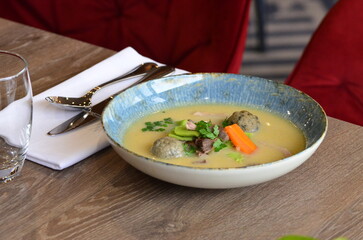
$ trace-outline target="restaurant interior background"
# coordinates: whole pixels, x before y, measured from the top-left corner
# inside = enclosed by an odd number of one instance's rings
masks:
[[[51,1],[45,4],[40,0],[25,0],[21,1],[3,1],[0,16],[65,36],[117,51],[132,46],[141,54],[162,63],[192,72],[216,72],[239,73],[283,82],[308,94],[320,103],[329,116],[357,124],[362,125],[361,92],[359,77],[362,74],[346,70],[353,64],[358,65],[355,69],[359,69],[360,58],[354,54],[360,46],[360,35],[359,14],[350,14],[354,10],[360,12],[361,0],[349,1],[339,1],[337,9],[343,14],[329,14],[328,24],[320,24],[337,0],[230,0],[221,5],[219,1],[202,0],[198,1],[161,1],[147,0],[143,1],[125,0],[94,1],[77,0]],[[257,24],[262,22],[264,27],[265,51],[259,50]],[[352,33],[351,37],[338,38],[334,37],[344,29],[347,23],[356,30],[344,31],[345,34]],[[312,67],[319,70],[319,78],[314,77],[315,70],[303,70]],[[310,38],[314,33],[314,39],[320,39],[308,45]],[[305,53],[313,53],[314,57],[307,60]],[[319,25],[331,31],[323,33]],[[339,52],[345,47],[353,52]],[[329,78],[329,87],[323,82]],[[255,9],[263,9],[257,15]],[[350,65],[346,66],[347,60],[349,56]],[[303,51],[311,49],[311,45],[316,46],[310,51]],[[299,60],[299,68],[294,68]],[[340,48],[334,48],[337,43]],[[84,9],[80,13],[77,9]],[[338,100],[335,95],[341,96]]]
[[[256,4],[251,5],[250,20],[246,44],[246,48],[243,57],[243,63],[240,70],[242,74],[257,76],[273,80],[284,81],[292,70],[302,53],[312,34],[316,29],[324,16],[337,0],[289,0],[285,1],[277,0],[263,0],[264,6],[263,16],[265,20],[264,26],[265,32],[265,51],[258,51],[259,43],[257,33],[256,10]]]
[[[110,148],[98,152],[63,171],[57,171],[28,161],[22,175],[10,184],[2,186],[1,203],[3,216],[0,226],[0,239],[38,239],[42,238],[57,239],[114,239],[120,237],[135,239],[169,239],[173,236],[179,239],[193,239],[197,237],[207,239],[241,239],[240,234],[251,236],[242,239],[276,239],[284,234],[304,234],[327,240],[342,236],[353,239],[363,239],[362,192],[362,145],[363,134],[362,127],[328,116],[329,129],[321,146],[314,156],[301,167],[275,181],[245,188],[222,190],[197,189],[177,186],[149,177],[125,162]],[[261,53],[256,50],[253,15],[249,32],[242,73],[253,70],[252,74],[282,81],[290,72],[320,21],[331,6],[333,0],[264,0],[266,4],[267,51]],[[53,87],[115,53],[116,52],[1,19],[1,45],[23,54],[33,66],[35,95]],[[78,148],[80,141],[69,141],[64,144]],[[57,145],[54,156],[62,153]],[[358,2],[363,0],[346,0]],[[48,142],[43,148],[47,149]]]
[[[312,34],[316,30],[324,16],[337,0],[253,0],[250,9],[250,18],[246,43],[246,47],[243,53],[243,61],[239,72],[243,74],[257,76],[273,80],[284,81],[292,70],[297,61],[300,57]],[[105,33],[107,34],[107,31],[100,30],[100,25],[105,18],[112,16],[112,19],[123,19],[113,9],[114,5],[110,5],[105,2],[105,7],[99,11],[99,17],[96,16],[91,22],[96,25],[93,30],[82,29],[77,23],[74,27],[69,26],[78,20],[77,16],[73,16],[73,21],[65,18],[60,18],[59,13],[53,13],[56,17],[54,18],[45,11],[56,11],[60,12],[63,10],[56,4],[47,4],[43,5],[41,1],[31,1],[27,0],[24,4],[16,1],[12,2],[2,3],[3,9],[0,9],[0,16],[15,21],[19,22],[49,31],[53,31],[67,36],[115,50],[120,50],[114,46],[121,46],[113,43],[107,43],[113,41],[105,41],[94,35]],[[259,47],[257,29],[256,12],[256,3],[260,3],[262,7],[263,24],[264,30],[265,51],[255,50]],[[117,29],[114,22],[110,20],[108,28],[112,30]],[[68,13],[63,12],[64,16],[75,14],[74,12]],[[68,6],[71,1],[65,1],[63,5]],[[79,6],[84,6],[85,2],[80,1]],[[148,57],[164,62],[154,56]],[[65,20],[67,23],[60,24],[61,19]],[[236,67],[233,72],[238,72],[238,63]],[[142,49],[135,48],[140,52],[145,54]],[[94,11],[94,7],[90,7],[89,12]],[[118,34],[112,34],[113,38],[117,38]],[[219,54],[209,52],[214,57]],[[2,11],[9,7],[11,11]],[[222,58],[219,65],[224,65]],[[210,66],[211,69],[218,69],[214,66]],[[95,5],[95,2],[91,2],[90,5]],[[170,62],[179,62],[174,59]],[[156,44],[152,43],[148,45],[154,46]],[[192,69],[185,68],[186,70],[193,71]],[[219,69],[225,69],[224,67],[220,67]],[[221,44],[228,45],[226,42]],[[83,16],[88,19],[87,15]],[[223,37],[227,37],[226,33]],[[169,48],[165,47],[165,51]]]

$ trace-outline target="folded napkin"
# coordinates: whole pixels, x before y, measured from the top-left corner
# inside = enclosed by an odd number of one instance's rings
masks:
[[[74,111],[61,109],[51,104],[44,99],[48,96],[67,96],[74,97],[81,96],[90,89],[102,83],[126,73],[140,64],[146,62],[156,62],[137,53],[133,48],[129,47],[112,56],[56,86],[37,95],[33,99],[34,105],[32,134],[28,151],[27,159],[42,165],[58,170],[66,168],[84,159],[109,145],[105,134],[99,121],[69,132],[54,136],[47,135],[47,133],[56,126],[79,113],[79,111]],[[116,92],[130,85],[138,79],[136,78],[99,90],[92,99],[93,104],[101,101]],[[178,74],[187,73],[185,71],[177,69],[174,74]]]

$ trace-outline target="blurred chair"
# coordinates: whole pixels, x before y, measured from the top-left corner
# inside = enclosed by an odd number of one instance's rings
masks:
[[[226,1],[214,0],[104,0],[63,0],[59,1],[29,0],[0,1],[0,17],[5,18],[87,42],[100,46],[118,51],[128,46],[132,46],[140,53],[155,60],[194,72],[223,72],[238,73],[240,69],[245,45],[251,0],[230,0]]]
[[[313,35],[309,43],[305,49],[301,58],[288,78],[286,84],[290,85],[308,94],[321,104],[329,116],[343,120],[363,126],[363,0],[341,0],[336,3],[323,20],[318,28]]]

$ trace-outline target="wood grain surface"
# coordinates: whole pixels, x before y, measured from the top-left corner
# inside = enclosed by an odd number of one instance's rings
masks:
[[[329,131],[322,145],[313,156],[303,165],[286,175],[266,183],[248,187],[223,190],[210,190],[191,188],[174,185],[149,177],[130,166],[110,148],[106,148],[81,162],[62,171],[56,171],[28,161],[25,164],[21,176],[6,184],[0,184],[0,239],[225,239],[274,240],[286,234],[296,234],[312,236],[324,240],[328,240],[341,236],[354,240],[363,240],[363,128],[329,117]],[[113,54],[113,51],[53,34],[5,20],[0,18],[0,49],[14,51],[24,56],[29,62],[34,94],[39,93],[63,81]]]

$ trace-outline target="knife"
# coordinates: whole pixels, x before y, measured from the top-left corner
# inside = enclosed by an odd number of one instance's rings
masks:
[[[159,78],[170,74],[175,71],[175,67],[165,66],[160,66],[151,70],[145,75],[134,83],[122,90],[114,94],[108,98],[97,104],[89,108],[82,110],[82,112],[71,118],[62,123],[48,132],[47,134],[52,136],[55,135],[67,132],[79,127],[84,126],[90,123],[100,119],[103,110],[107,105],[115,96],[124,91],[128,88],[132,87],[140,83]]]

